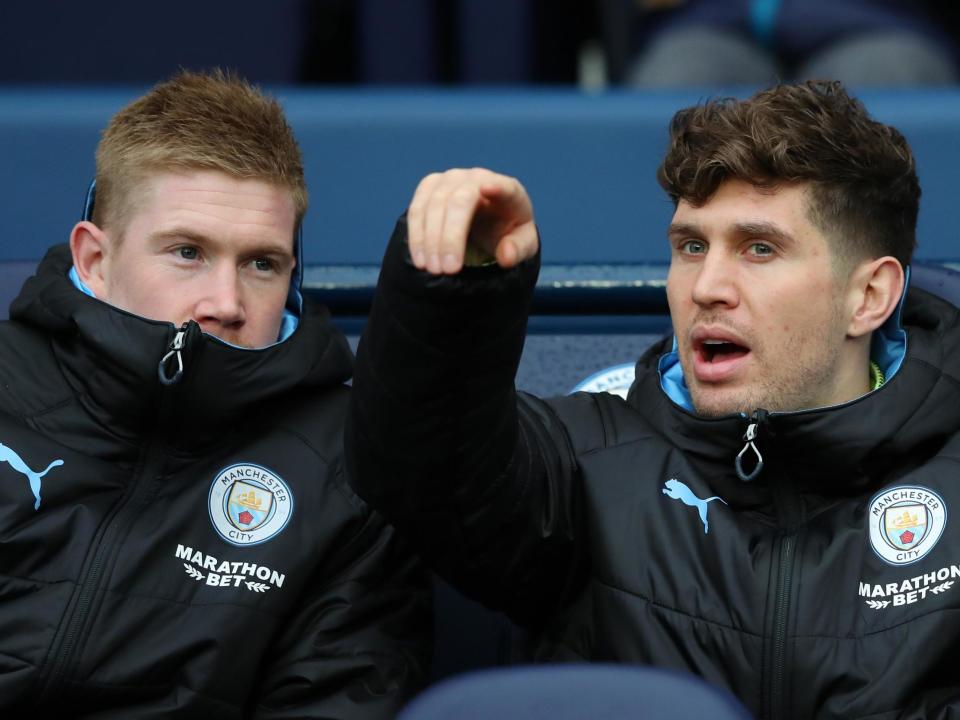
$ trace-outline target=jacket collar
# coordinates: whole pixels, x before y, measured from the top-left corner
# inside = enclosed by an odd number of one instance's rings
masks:
[[[957,308],[921,290],[910,290],[903,307],[903,324],[907,335],[906,352],[898,371],[879,389],[842,405],[796,412],[771,414],[760,423],[755,443],[765,460],[765,468],[755,481],[765,486],[787,472],[802,489],[828,494],[855,492],[893,470],[910,464],[912,458],[932,452],[960,427],[960,327]],[[734,459],[744,446],[748,419],[738,414],[716,419],[702,418],[673,401],[661,385],[660,364],[672,341],[669,337],[649,350],[637,364],[637,379],[627,401],[665,434],[686,455],[710,468],[711,473],[732,477],[734,484],[744,484],[736,478]]]
[[[178,384],[166,388],[160,381],[158,366],[169,350],[177,329],[172,323],[152,321],[118,309],[79,291],[67,277],[72,261],[67,245],[52,247],[11,307],[11,319],[39,328],[50,337],[53,351],[66,379],[86,411],[108,432],[138,443],[144,432],[156,423],[160,406],[172,407],[176,418],[170,425],[174,443],[188,446],[213,440],[247,411],[296,390],[343,384],[352,373],[352,354],[343,335],[329,323],[326,309],[305,301],[299,327],[285,340],[264,349],[239,349],[201,332],[195,322],[187,326],[181,355],[185,369]]]

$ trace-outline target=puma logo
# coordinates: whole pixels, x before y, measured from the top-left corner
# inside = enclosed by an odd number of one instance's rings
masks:
[[[672,499],[678,499],[686,505],[697,508],[699,513],[700,519],[703,524],[705,534],[708,534],[708,522],[707,518],[708,508],[708,503],[715,500],[719,500],[725,504],[728,503],[718,496],[711,497],[706,499],[701,499],[695,495],[685,484],[674,478],[672,478],[665,482],[665,487],[661,492]]]
[[[47,468],[41,472],[35,472],[29,468],[16,452],[7,446],[0,443],[0,462],[7,462],[13,469],[27,477],[30,488],[35,498],[34,510],[38,510],[41,502],[40,496],[41,480],[52,468],[63,465],[63,460],[59,459],[55,460],[49,464]]]

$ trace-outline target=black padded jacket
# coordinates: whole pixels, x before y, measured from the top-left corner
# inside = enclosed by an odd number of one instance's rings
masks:
[[[658,365],[669,339],[641,357],[630,397],[581,393],[545,401],[516,393],[513,386],[537,264],[535,259],[511,270],[468,268],[456,277],[434,278],[416,270],[408,260],[402,221],[387,251],[375,304],[359,350],[345,444],[349,474],[359,493],[414,536],[429,562],[467,593],[506,612],[529,632],[536,661],[598,661],[646,664],[689,671],[733,692],[760,718],[949,718],[960,713],[960,384],[960,320],[956,307],[919,290],[910,291],[905,305],[906,355],[900,370],[879,389],[844,405],[802,412],[702,419],[673,402],[662,389]],[[744,470],[752,470],[756,454],[743,438],[752,424],[764,466],[749,483],[737,474],[734,461],[745,447]]]
[[[70,250],[62,246],[52,249],[11,307],[11,321],[0,323],[0,712],[4,717],[197,718],[388,718],[423,681],[429,642],[429,599],[421,568],[397,542],[393,529],[352,492],[343,476],[342,431],[352,357],[344,337],[329,324],[323,309],[307,302],[297,330],[287,340],[262,350],[239,350],[203,333],[194,321],[182,327],[182,376],[172,385],[161,384],[157,367],[167,354],[166,377],[177,373],[176,326],[136,317],[83,294],[69,282]]]

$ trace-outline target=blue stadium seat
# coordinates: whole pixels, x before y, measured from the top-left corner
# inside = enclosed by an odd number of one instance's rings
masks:
[[[751,715],[729,692],[711,686],[697,676],[655,668],[631,666],[566,664],[549,666],[524,667],[476,672],[444,682],[424,692],[400,712],[399,720],[526,720],[530,718],[549,718],[553,720],[624,720],[628,719],[685,720],[700,718],[715,720],[749,720]]]
[[[719,91],[620,93],[589,96],[569,91],[328,91],[281,89],[279,95],[302,142],[312,203],[305,222],[305,259],[312,264],[377,266],[396,217],[408,203],[417,180],[428,172],[454,166],[484,165],[521,177],[534,197],[547,263],[654,263],[669,260],[664,232],[673,208],[653,177],[665,146],[667,123],[675,111]],[[95,144],[110,115],[143,90],[0,88],[0,214],[5,220],[5,239],[0,245],[0,260],[37,260],[51,243],[65,240],[91,176]],[[958,259],[954,199],[955,168],[960,166],[960,89],[933,91],[868,91],[861,95],[877,117],[901,127],[915,149],[924,194],[921,203],[918,258],[929,261]]]

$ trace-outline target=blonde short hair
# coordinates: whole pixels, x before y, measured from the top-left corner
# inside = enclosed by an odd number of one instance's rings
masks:
[[[103,228],[112,227],[122,230],[134,208],[141,182],[153,173],[167,171],[216,170],[236,178],[262,180],[290,190],[295,206],[297,224],[301,221],[308,204],[300,149],[279,103],[246,81],[226,72],[217,70],[207,73],[181,72],[166,82],[161,83],[114,115],[103,134],[96,153],[96,199],[92,221]]]

